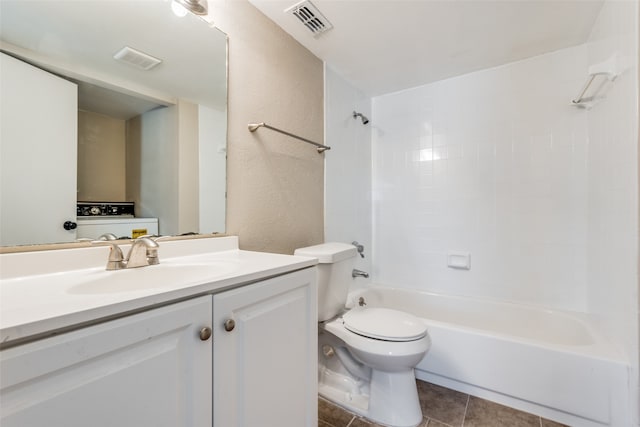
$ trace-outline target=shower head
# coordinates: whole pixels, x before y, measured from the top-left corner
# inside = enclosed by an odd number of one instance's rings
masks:
[[[369,119],[361,113],[357,113],[355,110],[353,113],[353,117],[354,119],[358,117],[360,117],[362,121],[362,124],[365,125],[369,123]]]

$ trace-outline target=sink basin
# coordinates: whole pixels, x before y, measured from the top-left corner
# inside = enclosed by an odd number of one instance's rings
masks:
[[[150,266],[112,271],[102,271],[89,273],[86,278],[68,289],[68,293],[75,294],[105,294],[169,288],[190,284],[196,282],[203,282],[217,279],[238,269],[233,263],[221,262],[209,262],[205,264],[186,263],[182,264],[172,264],[168,263]]]

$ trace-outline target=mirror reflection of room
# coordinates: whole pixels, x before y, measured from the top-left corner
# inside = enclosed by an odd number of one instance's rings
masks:
[[[142,217],[135,209],[134,194],[127,194],[127,176],[140,173],[132,169],[140,167],[131,160],[127,161],[127,146],[140,143],[131,139],[140,133],[131,131],[139,121],[138,117],[146,112],[139,113],[140,109],[101,105],[90,105],[95,96],[80,96],[78,116],[77,207],[77,239],[135,238],[144,235],[159,235],[158,217]],[[144,105],[142,109],[164,108],[156,105]],[[96,87],[93,92],[101,92],[105,95],[106,90]],[[110,99],[107,95],[102,99]],[[92,92],[90,89],[83,92]]]
[[[51,2],[6,0],[1,3],[0,26],[0,47],[3,64],[2,129],[2,190],[0,246],[71,242],[112,234],[118,237],[135,237],[142,234],[177,235],[188,233],[220,233],[225,231],[226,187],[226,35],[195,15],[175,16],[168,2]],[[137,67],[131,56],[154,58],[155,68]],[[98,38],[91,28],[98,19],[105,29]],[[35,23],[27,31],[18,24],[26,20]],[[16,81],[24,82],[25,73],[34,77],[29,83],[16,86]],[[11,79],[7,64],[17,67]],[[117,19],[126,15],[132,18],[124,21]],[[39,214],[45,206],[47,215]]]

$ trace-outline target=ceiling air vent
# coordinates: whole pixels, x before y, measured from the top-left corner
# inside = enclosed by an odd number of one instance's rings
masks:
[[[290,13],[299,19],[312,34],[316,37],[325,32],[333,28],[332,24],[328,20],[309,0],[304,0],[296,4],[285,10],[285,13]]]
[[[127,46],[125,46],[112,57],[117,60],[143,70],[149,70],[162,62],[162,60]]]

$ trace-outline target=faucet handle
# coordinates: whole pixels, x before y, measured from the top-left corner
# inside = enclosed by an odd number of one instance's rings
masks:
[[[97,245],[110,245],[110,251],[107,263],[106,270],[118,270],[124,268],[124,256],[122,251],[117,241],[111,240],[93,240],[90,244]]]
[[[160,245],[156,242],[173,239],[173,236],[153,235],[146,235],[140,237],[146,237],[153,241],[157,245],[154,247],[147,247],[147,259],[149,265],[155,265],[159,264],[158,249]]]
[[[164,236],[159,236],[155,237],[147,237],[147,239],[151,241],[152,244],[146,244],[147,250],[146,254],[147,256],[147,260],[149,265],[159,265],[158,249],[159,247],[158,240],[163,240],[162,237]],[[145,235],[140,238],[146,237]]]
[[[360,244],[356,241],[353,241],[352,244],[353,245],[357,248],[357,251],[361,257],[362,258],[364,258],[364,246]]]
[[[124,260],[124,256],[122,251],[120,247],[116,244],[111,244],[110,247],[110,252],[107,265],[107,270],[114,269],[118,269],[121,267],[115,267],[114,263],[122,263]],[[113,268],[109,268],[111,264]]]

